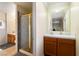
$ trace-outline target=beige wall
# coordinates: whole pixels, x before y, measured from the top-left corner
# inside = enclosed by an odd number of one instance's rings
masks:
[[[11,3],[7,2],[1,2],[0,5],[0,11],[5,13],[6,14],[7,26],[7,32],[10,33],[14,33],[12,32],[16,33],[16,21],[17,17],[16,10],[17,12],[16,7],[16,5],[15,4],[10,2]]]
[[[4,23],[4,27],[2,28],[0,28],[0,45],[7,43],[7,27],[6,29],[7,25],[6,27],[7,21],[7,17],[6,19],[7,15],[7,3],[2,3],[1,1],[0,6],[0,20],[5,20],[3,21]]]
[[[36,55],[43,55],[43,47],[44,49],[43,44],[43,37],[44,35],[47,31],[47,15],[45,7],[43,4],[44,3],[36,3]]]
[[[76,55],[79,56],[79,3],[75,2],[77,3],[72,3],[71,6],[71,32],[76,34]]]
[[[17,34],[16,33],[16,26],[17,22],[16,24],[17,16],[17,11],[16,13],[17,9],[16,11],[16,5],[13,3],[8,3],[7,6],[8,6],[7,9],[7,33]]]
[[[6,17],[6,13],[0,11],[0,22],[2,22],[2,25],[0,27],[0,45],[6,44],[7,42],[7,35],[6,37],[7,33],[6,23],[7,24],[6,20],[7,22]]]

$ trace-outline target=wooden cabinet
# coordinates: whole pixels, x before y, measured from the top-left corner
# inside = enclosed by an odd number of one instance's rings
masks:
[[[55,38],[53,39],[49,37],[44,37],[45,41],[44,39],[44,46],[45,44],[44,48],[45,50],[44,49],[45,55],[56,55],[56,39]]]
[[[71,39],[66,39],[58,38],[46,37],[45,35],[44,40],[44,55],[55,56],[75,56],[76,55],[75,52],[75,48],[76,50],[75,45],[75,40]]]
[[[8,34],[7,36],[7,40],[9,44],[15,44],[15,35],[11,34]]]
[[[58,42],[57,53],[58,56],[75,56],[75,40],[67,39],[58,39]]]

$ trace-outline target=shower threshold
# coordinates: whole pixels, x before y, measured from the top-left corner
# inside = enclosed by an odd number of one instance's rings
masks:
[[[19,53],[20,52],[28,56],[33,56],[33,53],[31,53],[23,49],[19,49]]]
[[[28,52],[32,53],[32,49],[28,48],[26,48],[22,49]]]

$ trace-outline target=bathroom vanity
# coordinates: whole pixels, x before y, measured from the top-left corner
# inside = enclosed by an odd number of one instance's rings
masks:
[[[78,31],[74,31],[77,29],[75,27],[77,26],[73,25],[74,23],[73,18],[74,17],[70,15],[75,14],[70,10],[72,9],[70,4],[72,3],[57,3],[53,4],[53,3],[49,5],[48,6],[48,31],[44,36],[44,55],[55,56],[75,56],[76,54],[76,40],[75,35],[77,35],[76,32]]]
[[[51,56],[75,56],[76,54],[76,49],[75,36],[67,35],[52,35],[48,34],[44,36],[44,55]]]
[[[16,34],[8,34],[7,36],[7,40],[9,44],[15,44],[15,38],[16,40],[15,35]]]

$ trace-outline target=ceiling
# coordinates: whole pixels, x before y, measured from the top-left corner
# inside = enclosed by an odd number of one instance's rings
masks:
[[[65,5],[69,4],[71,2],[47,2],[43,4],[47,7],[49,7],[52,6],[50,7],[54,6]]]
[[[32,2],[16,2],[17,6],[24,12],[22,13],[31,13],[32,11]]]

